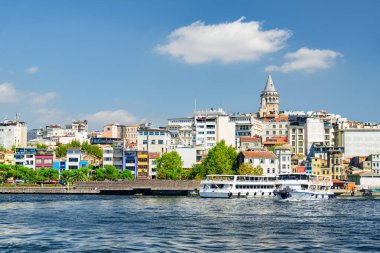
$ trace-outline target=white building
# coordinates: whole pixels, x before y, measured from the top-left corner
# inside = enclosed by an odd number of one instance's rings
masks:
[[[308,155],[314,142],[324,142],[325,140],[325,130],[323,121],[319,118],[308,118],[306,119],[305,128],[305,155]]]
[[[176,146],[193,146],[194,144],[194,121],[195,123],[194,117],[187,117],[183,118],[178,118],[168,119],[168,123],[167,127],[170,132],[171,132],[172,144]]]
[[[263,142],[273,137],[288,137],[289,122],[286,116],[281,116],[268,121],[264,121],[263,124],[263,131],[262,138]]]
[[[226,145],[230,145],[235,146],[235,123],[230,121],[228,115],[220,108],[216,110],[212,108],[211,110],[203,111],[199,111],[195,112],[195,145],[199,145],[203,146],[206,150],[211,148],[215,146],[219,142],[223,140],[225,141]]]
[[[380,176],[379,174],[371,173],[363,173],[361,174],[356,174],[348,175],[348,181],[351,182],[355,182],[355,185],[361,186],[361,187],[369,189],[375,189],[380,187]]]
[[[73,169],[80,169],[81,167],[80,163],[82,159],[82,157],[81,150],[78,148],[69,148],[67,151],[67,156],[66,169],[72,170]]]
[[[253,137],[262,136],[263,132],[263,123],[261,120],[257,119],[255,114],[233,114],[229,116],[230,120],[230,122],[234,122],[235,124],[235,145],[237,149],[239,145],[239,141],[241,137]]]
[[[179,147],[174,150],[175,151],[180,155],[183,162],[183,168],[189,169],[187,168],[192,168],[193,165],[196,164],[196,156],[197,156],[196,152],[196,148],[192,147]]]
[[[367,159],[371,164],[371,169],[373,173],[380,174],[380,155],[379,153],[377,154],[371,154],[370,157],[369,155]]]
[[[279,163],[278,158],[273,152],[265,151],[244,151],[240,153],[239,158],[239,164],[246,163],[251,163],[254,167],[261,166],[263,169],[263,175],[266,176],[274,176],[278,174],[279,174]]]
[[[304,155],[306,154],[305,149],[305,129],[304,124],[300,124],[294,123],[295,124],[290,124],[288,131],[288,142],[293,148],[293,153],[296,154]]]
[[[380,154],[380,129],[362,128],[352,128],[350,129],[342,129],[335,132],[336,136],[335,141],[336,146],[344,148],[344,157],[364,156],[368,156],[372,154]]]
[[[138,136],[137,140],[138,148],[139,151],[144,151],[162,153],[170,152],[172,150],[171,139],[171,134],[168,130],[159,128],[143,127],[138,130]]]
[[[281,174],[288,174],[292,172],[291,163],[291,153],[292,155],[291,149],[292,148],[287,145],[283,145],[285,146],[279,146],[275,148],[274,153],[278,157],[279,169],[278,173]]]
[[[108,166],[108,165],[113,166],[113,147],[111,146],[104,146],[103,148],[102,146],[103,154],[103,167]]]
[[[6,120],[4,120],[4,121],[0,123],[0,146],[2,146],[6,149],[11,149],[13,146],[18,147],[26,147],[27,145],[27,126],[25,122]]]

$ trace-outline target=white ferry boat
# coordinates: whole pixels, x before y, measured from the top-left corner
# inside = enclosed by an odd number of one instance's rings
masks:
[[[334,198],[335,196],[331,189],[332,183],[331,177],[327,176],[314,175],[310,174],[300,174],[297,173],[293,174],[284,174],[277,176],[276,187],[274,191],[275,199],[283,201],[293,201],[314,200],[312,201],[326,200]]]
[[[274,197],[273,192],[275,189],[275,184],[276,176],[255,176],[233,175],[208,175],[206,179],[201,181],[202,186],[199,192],[201,198],[249,198]]]

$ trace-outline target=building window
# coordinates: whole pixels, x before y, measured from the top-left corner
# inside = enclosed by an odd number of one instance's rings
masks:
[[[148,141],[147,140],[143,140],[143,144],[148,144]]]
[[[69,162],[77,162],[80,160],[77,158],[69,158]]]
[[[156,143],[155,140],[151,140],[151,144],[155,144]]]
[[[158,144],[163,145],[164,143],[164,141],[162,140],[158,140]]]
[[[52,164],[53,163],[52,159],[44,159],[44,163],[47,164]]]
[[[36,164],[41,164],[42,163],[42,159],[36,159]]]

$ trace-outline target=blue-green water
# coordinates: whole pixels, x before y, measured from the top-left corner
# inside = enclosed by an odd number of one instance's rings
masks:
[[[0,252],[124,252],[131,251],[154,252],[181,252],[185,251],[196,252],[223,251],[250,252],[255,251],[298,252],[350,252],[357,251],[380,252],[380,201],[372,200],[361,201],[337,200],[330,202],[309,203],[305,202],[280,203],[269,200],[225,199],[207,199],[180,197],[165,198],[161,197],[99,196],[31,195],[0,195]]]

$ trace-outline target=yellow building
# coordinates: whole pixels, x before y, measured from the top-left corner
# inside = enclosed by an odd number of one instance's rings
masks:
[[[328,165],[330,169],[331,173],[333,179],[345,179],[346,176],[343,169],[343,155],[341,151],[339,150],[330,150],[327,155],[328,159]]]
[[[12,151],[6,151],[4,152],[0,152],[0,164],[10,165],[14,165],[15,164],[14,157],[14,152]]]
[[[149,163],[148,152],[146,151],[138,151],[137,154],[137,162],[138,160],[137,167],[137,179],[149,179]]]
[[[312,174],[319,175],[331,175],[331,172],[327,162],[325,159],[317,158],[314,157],[310,159],[312,164]]]

